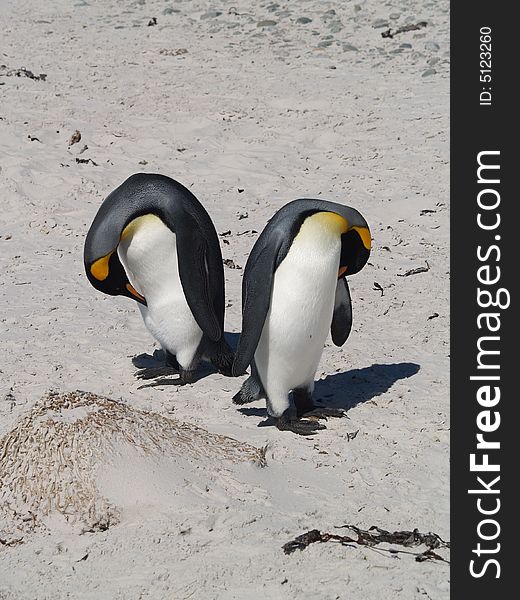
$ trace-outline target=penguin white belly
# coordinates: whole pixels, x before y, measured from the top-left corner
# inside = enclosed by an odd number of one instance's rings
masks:
[[[183,368],[188,368],[192,363],[202,338],[203,332],[196,322],[185,297],[179,274],[175,235],[156,215],[145,215],[135,219],[125,228],[118,246],[118,255],[132,286],[146,299],[147,307],[139,305],[146,326],[152,335],[163,347],[176,356],[179,363]]]
[[[289,406],[288,394],[290,390],[301,387],[313,388],[315,375],[332,321],[341,247],[340,238],[321,231],[312,239],[308,236],[296,237],[288,253],[274,274],[270,307],[255,354],[255,362],[263,385],[268,397],[268,413],[276,417],[280,416]]]

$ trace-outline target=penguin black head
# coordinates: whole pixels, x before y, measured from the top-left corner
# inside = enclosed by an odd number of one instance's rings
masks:
[[[289,238],[294,239],[305,220],[313,215],[323,215],[323,223],[329,228],[334,228],[341,236],[341,252],[338,278],[359,272],[364,266],[368,260],[371,248],[371,234],[365,219],[354,209],[335,203],[324,201],[302,199],[295,201],[286,206],[301,210],[293,222]]]
[[[340,262],[339,277],[346,275],[351,275],[360,271],[367,262],[370,255],[371,243],[371,235],[368,226],[351,226],[346,232],[342,233],[341,240],[342,244]]]
[[[128,297],[141,303],[146,305],[146,301],[144,297],[136,291],[130,283],[117,254],[117,248],[116,248],[100,258],[88,261],[85,257],[85,268],[87,276],[93,287],[106,294],[113,295],[120,295]]]

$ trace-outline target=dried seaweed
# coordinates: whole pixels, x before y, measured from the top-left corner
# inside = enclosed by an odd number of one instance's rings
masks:
[[[424,267],[418,267],[407,271],[403,274],[397,274],[398,276],[405,277],[412,275],[413,275],[424,272],[428,272],[430,268],[429,263],[425,260],[426,266]]]
[[[399,28],[392,32],[393,30],[389,29],[381,33],[382,38],[393,38],[394,36],[402,33],[420,29],[425,27],[429,24],[425,21],[421,21],[416,24],[410,24]]]
[[[381,296],[384,296],[384,289],[378,282],[374,282],[373,285],[373,289],[381,292]]]
[[[185,48],[179,48],[173,49],[163,48],[159,50],[159,54],[169,56],[181,56],[188,53],[188,50]],[[181,152],[187,149],[183,148],[177,148],[177,151]]]
[[[223,264],[229,268],[232,269],[242,269],[242,268],[239,264],[235,263],[232,259],[223,259]]]
[[[322,534],[319,530],[315,529],[307,532],[297,537],[288,543],[284,544],[283,549],[285,554],[290,554],[298,549],[303,550],[313,543],[318,542],[322,542],[330,540],[329,534]]]
[[[421,562],[428,560],[436,560],[444,562],[450,562],[433,551],[439,548],[450,548],[450,542],[446,542],[438,535],[434,533],[422,533],[417,529],[410,531],[398,531],[390,532],[373,525],[367,530],[361,529],[354,525],[343,525],[338,528],[347,528],[354,532],[355,536],[333,534],[329,533],[323,533],[316,529],[307,532],[284,544],[283,549],[285,554],[290,554],[298,549],[303,550],[313,543],[334,541],[343,545],[356,544],[362,546],[373,547],[382,543],[386,543],[406,547],[412,547],[426,544],[427,550],[420,553],[413,553],[416,561]],[[410,553],[405,550],[392,549],[380,549],[392,554],[403,553]]]
[[[227,460],[231,463],[252,463],[258,466],[266,466],[266,448],[258,448],[222,435],[211,433],[199,427],[151,412],[143,411],[89,392],[76,391],[68,393],[50,392],[35,404],[0,441],[0,537],[4,546],[3,523],[14,524],[20,532],[29,532],[44,526],[40,516],[56,512],[60,513],[71,523],[80,524],[83,531],[104,531],[118,521],[119,509],[108,501],[98,489],[96,472],[99,465],[132,449],[153,460],[162,456],[181,457],[196,466],[201,459]]]
[[[8,69],[6,65],[0,65],[0,75],[20,77],[26,77],[33,80],[40,81],[46,81],[47,76],[44,72],[37,75],[24,67],[11,69]]]
[[[71,136],[68,143],[69,147],[81,141],[82,136],[80,131],[79,130],[75,130]]]
[[[0,538],[0,545],[8,547],[12,547],[23,543],[23,537],[21,538],[16,538],[8,539]]]
[[[100,165],[90,158],[80,158],[76,157],[75,159],[76,163],[81,164],[86,164],[90,163],[95,166],[99,166]]]

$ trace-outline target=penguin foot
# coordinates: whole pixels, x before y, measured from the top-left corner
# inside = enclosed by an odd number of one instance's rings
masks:
[[[325,421],[328,417],[335,418],[349,418],[345,409],[337,408],[315,407],[311,410],[307,411],[300,415],[306,418],[310,417],[314,417],[318,419],[325,419]]]
[[[234,404],[238,405],[242,405],[250,403],[260,399],[263,395],[261,386],[255,378],[251,376],[243,383],[239,391],[233,396],[232,400]]]
[[[181,368],[180,371],[179,381],[179,385],[184,385],[192,383],[194,383],[195,379],[195,370],[186,370]]]
[[[240,389],[232,398],[232,402],[237,405],[242,405],[247,404],[252,402],[256,399],[251,397],[250,397],[246,394]]]
[[[211,358],[211,363],[217,370],[221,374],[225,376],[232,377],[232,368],[234,357],[233,353],[228,353],[215,356]]]
[[[162,377],[167,376],[178,373],[178,370],[171,366],[167,365],[166,366],[145,368],[139,370],[135,372],[135,376],[137,379],[144,380],[154,379],[158,377]]]
[[[293,397],[298,419],[305,416],[305,418],[326,419],[329,417],[338,418],[347,417],[347,410],[340,408],[319,407],[314,404],[311,391],[305,388],[293,389]]]
[[[210,361],[214,368],[220,373],[226,376],[233,377],[232,369],[234,358],[234,352],[223,337],[220,341],[212,343],[207,348],[204,358]]]
[[[326,429],[325,425],[317,421],[304,419],[292,419],[288,416],[287,411],[280,416],[280,417],[276,419],[276,427],[282,431],[290,431],[298,435],[307,436],[316,434],[318,430]]]
[[[180,378],[172,379],[165,379],[161,378],[146,384],[141,385],[136,389],[141,389],[155,387],[171,385],[182,385],[180,382]]]
[[[138,389],[139,389],[169,385],[180,385],[180,386],[192,383],[195,381],[195,370],[185,370],[181,368],[180,372],[172,367],[166,366],[149,369],[142,369],[135,374],[138,379],[145,380],[155,379],[155,381],[139,386]],[[179,373],[179,377],[172,379],[165,379],[162,377],[171,375]]]
[[[221,362],[217,362],[213,360],[211,362],[214,367],[216,368],[219,373],[225,376],[229,377],[233,377],[232,370],[232,363],[230,364],[229,365]]]
[[[149,383],[138,386],[138,389],[142,389],[146,388],[162,386],[169,386],[173,385],[180,386],[186,385],[195,382],[195,371],[181,371],[179,377],[172,379],[167,379],[161,378]]]

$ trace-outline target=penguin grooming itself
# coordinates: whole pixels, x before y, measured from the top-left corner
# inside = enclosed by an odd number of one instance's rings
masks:
[[[267,399],[267,410],[280,430],[288,430],[301,435],[310,435],[326,427],[319,422],[301,417],[344,416],[345,411],[338,409],[316,409],[312,399],[315,376],[329,329],[335,346],[342,346],[350,334],[352,315],[349,288],[345,276],[357,273],[366,263],[370,254],[371,236],[366,220],[355,209],[324,200],[300,199],[283,206],[271,219],[255,243],[245,267],[242,288],[242,330],[232,369],[233,375],[239,376],[251,365],[251,374],[233,400],[235,404],[244,404],[262,398]],[[291,390],[297,416],[290,409],[289,394]]]
[[[209,360],[220,373],[231,376],[233,352],[224,339],[224,278],[222,258],[217,234],[210,217],[202,205],[190,191],[178,182],[164,175],[139,173],[131,176],[109,195],[100,206],[86,237],[84,251],[84,261],[87,277],[95,288],[107,294],[127,296],[137,302],[147,329],[162,346],[168,367],[160,369],[145,369],[136,375],[143,379],[178,371],[180,376],[175,382],[181,384],[193,382],[195,370],[201,359]]]

